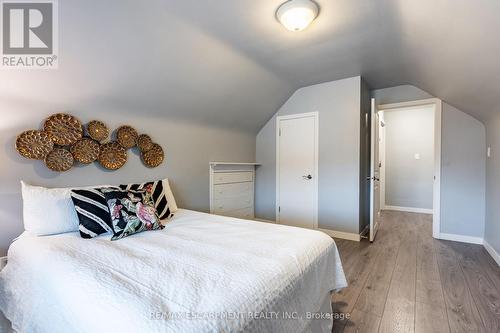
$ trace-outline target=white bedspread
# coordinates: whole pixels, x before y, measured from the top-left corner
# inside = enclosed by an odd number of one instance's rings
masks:
[[[345,287],[346,283],[336,246],[332,239],[322,232],[224,217],[180,209],[164,230],[140,233],[111,243],[109,234],[90,240],[83,239],[76,233],[36,237],[25,234],[10,246],[7,265],[0,273],[0,308],[18,332],[62,333],[137,332],[301,332],[307,329],[310,321],[303,314],[319,310],[322,302],[329,291]]]

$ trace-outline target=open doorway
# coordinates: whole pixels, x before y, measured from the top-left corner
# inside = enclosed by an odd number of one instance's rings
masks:
[[[376,125],[378,132],[378,159],[380,187],[380,209],[432,214],[433,226],[433,238],[439,238],[440,204],[441,145],[441,101],[437,98],[417,101],[380,105],[377,108],[378,121]]]

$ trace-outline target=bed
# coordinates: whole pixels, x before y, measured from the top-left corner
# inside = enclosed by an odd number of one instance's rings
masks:
[[[8,255],[9,263],[0,273],[0,309],[17,332],[65,332],[266,332],[331,332],[331,317],[312,321],[311,314],[315,312],[331,312],[330,293],[347,285],[337,249],[333,240],[322,232],[268,223],[231,218],[180,209],[163,230],[140,233],[117,241],[110,241],[108,234],[89,240],[83,239],[75,232],[49,236],[34,236],[26,232],[10,246]]]

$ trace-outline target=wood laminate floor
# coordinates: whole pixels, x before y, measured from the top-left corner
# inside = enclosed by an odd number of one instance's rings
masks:
[[[385,211],[382,214],[382,223],[375,242],[371,244],[367,241],[358,242],[336,239],[349,286],[332,297],[334,311],[350,315],[350,320],[338,320],[334,322],[333,332],[413,332],[421,333],[488,332],[500,333],[500,269],[482,246],[456,242],[436,240],[432,238],[432,216],[425,214]]]

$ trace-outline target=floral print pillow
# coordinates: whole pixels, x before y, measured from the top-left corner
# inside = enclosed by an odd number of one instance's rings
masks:
[[[147,187],[142,190],[135,191],[131,190],[118,190],[112,188],[100,190],[104,195],[109,208],[113,231],[113,235],[111,240],[117,240],[143,231],[163,229],[164,227],[161,223],[152,198],[151,189]]]

